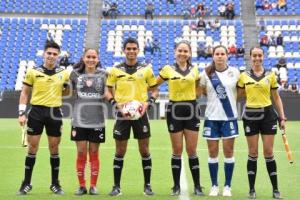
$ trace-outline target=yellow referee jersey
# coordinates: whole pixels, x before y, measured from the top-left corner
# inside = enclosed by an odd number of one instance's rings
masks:
[[[163,80],[168,81],[169,91],[169,99],[172,101],[184,101],[195,100],[196,98],[196,81],[199,80],[199,71],[197,67],[195,66],[190,66],[187,70],[183,72],[176,66],[166,65],[160,70],[159,75]]]
[[[63,68],[56,68],[53,70],[48,70],[40,65],[40,67],[29,69],[26,74],[23,84],[25,84],[32,87],[32,92],[30,104],[35,105],[39,105],[49,107],[58,107],[62,105],[62,92],[64,83],[68,82],[69,78],[69,72]]]
[[[275,73],[270,71],[264,71],[263,75],[259,77],[255,76],[252,70],[250,70],[242,73],[237,84],[238,87],[245,89],[246,97],[246,106],[250,108],[260,108],[268,106],[272,104],[271,99],[271,89],[277,89],[278,87]]]
[[[142,102],[146,102],[148,98],[148,88],[155,87],[157,83],[151,66],[144,64],[137,63],[135,66],[128,66],[124,63],[122,63],[116,66],[115,66],[110,70],[107,81],[107,87],[114,87],[115,91],[114,97],[118,103],[125,103],[130,101],[135,100]]]

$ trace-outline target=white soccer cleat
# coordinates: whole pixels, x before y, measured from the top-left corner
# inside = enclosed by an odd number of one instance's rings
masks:
[[[223,192],[223,196],[226,197],[231,197],[232,196],[231,189],[230,187],[226,185],[225,187],[224,185]]]
[[[213,185],[210,190],[209,195],[210,196],[218,196],[219,192],[219,190],[218,186],[214,185]]]

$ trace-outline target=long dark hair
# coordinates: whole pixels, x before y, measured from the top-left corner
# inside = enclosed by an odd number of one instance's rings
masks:
[[[85,64],[83,60],[83,58],[87,52],[87,51],[92,50],[94,50],[97,54],[99,57],[99,53],[96,49],[92,48],[86,48],[84,51],[83,55],[79,61],[75,64],[74,63],[73,69],[76,69],[80,74],[84,73],[85,69]],[[101,65],[100,61],[99,61],[96,66],[96,68],[101,67]]]
[[[192,54],[192,50],[190,42],[186,40],[183,40],[179,41],[177,44],[176,42],[175,49],[176,50],[180,44],[186,44],[189,48],[191,54]],[[187,66],[189,66],[187,67],[192,66],[192,55],[187,61]]]
[[[205,68],[205,71],[208,77],[211,78],[211,76],[215,71],[216,69],[214,60],[213,60],[208,67]],[[225,50],[226,54],[227,55],[228,55],[228,51],[226,47],[222,45],[218,45],[214,47],[213,50],[212,54],[214,57],[215,51],[219,48],[223,48]]]

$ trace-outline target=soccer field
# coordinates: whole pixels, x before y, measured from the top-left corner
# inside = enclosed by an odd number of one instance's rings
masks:
[[[193,190],[193,185],[186,154],[184,152],[184,170],[182,173],[182,195],[178,197],[174,197],[170,196],[172,181],[170,164],[171,150],[171,146],[169,136],[167,132],[165,120],[151,120],[151,130],[152,134],[150,148],[153,164],[152,169],[152,186],[155,193],[154,197],[145,197],[143,194],[143,180],[141,164],[141,160],[138,151],[136,140],[130,139],[127,152],[124,163],[121,185],[123,195],[116,197],[110,197],[107,195],[110,191],[113,183],[113,174],[112,165],[114,153],[114,141],[112,137],[112,129],[113,121],[109,120],[106,127],[106,143],[101,145],[100,149],[101,163],[100,175],[98,181],[99,196],[93,196],[87,195],[80,197],[75,196],[74,192],[78,185],[75,169],[76,150],[74,143],[70,141],[70,124],[68,120],[64,121],[64,126],[62,142],[60,146],[61,165],[60,178],[61,184],[65,192],[64,196],[57,196],[51,193],[49,189],[50,183],[50,165],[49,156],[45,134],[43,135],[33,173],[32,183],[33,189],[27,196],[19,197],[15,195],[20,186],[24,174],[24,157],[26,154],[26,148],[21,147],[21,130],[16,119],[0,119],[0,167],[1,176],[0,187],[0,200],[30,199],[39,200],[58,199],[62,200],[71,199],[107,199],[134,200],[153,199],[157,200],[180,199],[229,199],[220,197],[215,198],[207,196],[210,188],[210,181],[207,163],[207,153],[206,142],[199,136],[198,151],[200,161],[201,179],[201,183],[204,187],[205,197],[196,197],[192,194]],[[280,134],[276,135],[275,146],[275,156],[277,163],[279,182],[279,188],[284,198],[288,200],[295,200],[299,199],[300,178],[300,168],[299,164],[300,152],[300,144],[299,133],[300,125],[299,121],[287,122],[287,135],[293,154],[295,161],[293,165],[288,163]],[[247,154],[247,147],[241,124],[240,122],[240,137],[237,138],[235,148],[235,156],[236,162],[232,185],[233,200],[247,199],[248,189],[248,182],[246,170]],[[262,151],[262,146],[260,143],[258,166],[258,172],[256,183],[257,198],[262,200],[271,199],[272,192],[271,185],[264,162]],[[222,189],[224,183],[223,162],[222,150],[219,158],[220,162],[219,167],[219,184]]]

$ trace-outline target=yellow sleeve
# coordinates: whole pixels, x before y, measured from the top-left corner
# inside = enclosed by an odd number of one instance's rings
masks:
[[[271,84],[270,82],[271,86],[271,89],[277,89],[278,87],[277,79],[275,74],[273,71],[270,77],[271,81],[270,79]]]
[[[108,76],[106,83],[107,86],[110,87],[114,87],[114,86],[116,82],[116,77],[114,68],[112,68],[109,73]]]
[[[241,88],[245,88],[244,77],[244,71],[240,76],[237,83],[237,87]]]
[[[153,87],[157,85],[156,79],[154,74],[152,68],[149,67],[147,73],[147,80],[146,80],[149,86],[149,87]]]
[[[23,83],[27,85],[32,86],[34,81],[33,78],[34,78],[34,74],[32,69],[28,69],[28,71],[26,73],[25,78],[23,82]]]
[[[168,80],[169,78],[169,74],[167,69],[168,67],[168,65],[165,66],[160,70],[159,75],[163,80]]]

